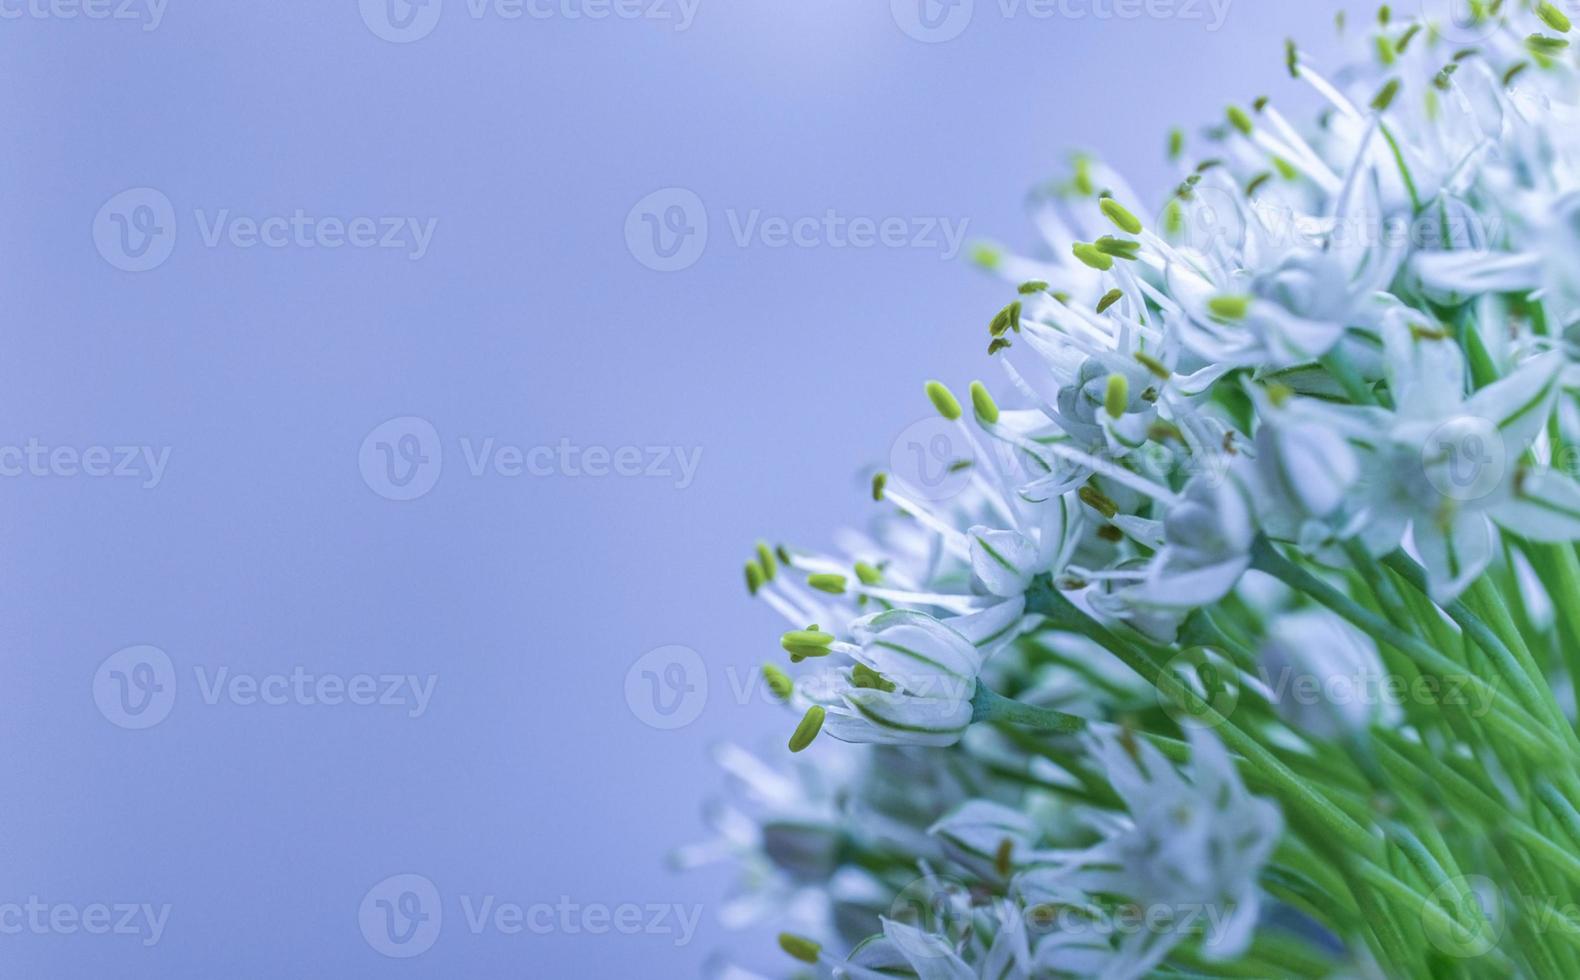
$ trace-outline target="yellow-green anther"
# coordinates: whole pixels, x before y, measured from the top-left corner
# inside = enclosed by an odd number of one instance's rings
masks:
[[[1196,166],[1195,171],[1197,175],[1203,174],[1215,168],[1223,166],[1223,161],[1219,158],[1209,158],[1202,161]],[[1199,180],[1199,175],[1194,179]]]
[[[987,353],[991,356],[1013,345],[1008,339],[999,338],[991,341],[989,345]]]
[[[1180,128],[1172,128],[1168,136],[1168,157],[1171,161],[1178,160],[1183,153],[1185,144],[1185,134]]]
[[[1047,291],[1049,288],[1050,284],[1044,281],[1038,280],[1032,280],[1021,284],[1018,288],[1018,292],[1022,295],[1033,295],[1037,293]]]
[[[1104,401],[1104,408],[1111,418],[1118,419],[1124,415],[1129,403],[1129,382],[1124,374],[1115,373],[1108,376],[1105,390]]]
[[[872,497],[875,502],[881,502],[884,497],[884,490],[887,479],[887,474],[881,471],[873,475],[871,489]]]
[[[992,425],[998,422],[1000,415],[999,409],[987,388],[979,381],[973,381],[970,386],[970,393],[975,415],[978,420],[985,424]]]
[[[788,744],[791,752],[798,753],[812,744],[821,729],[826,713],[822,705],[813,705],[808,710],[792,735]],[[813,962],[816,956],[816,947],[812,951]],[[783,937],[780,942],[783,946]]]
[[[1080,488],[1078,492],[1078,498],[1089,506],[1098,511],[1104,518],[1111,519],[1118,514],[1118,507],[1112,500],[1089,484]]]
[[[1008,878],[1013,867],[1012,858],[1014,842],[1010,837],[1003,838],[995,851],[994,868],[1000,878]]]
[[[1270,401],[1276,407],[1283,407],[1295,394],[1291,388],[1279,383],[1273,383],[1268,386],[1267,393]]]
[[[857,663],[852,667],[851,676],[851,682],[856,688],[892,692],[896,690],[896,685],[884,678],[881,674],[864,664]]]
[[[1231,125],[1241,133],[1248,136],[1253,132],[1254,124],[1249,114],[1242,107],[1232,105],[1227,108],[1227,118]]]
[[[1396,53],[1392,43],[1385,35],[1377,35],[1374,40],[1378,60],[1385,67],[1390,67],[1396,63]]]
[[[845,594],[848,579],[843,575],[828,573],[818,573],[808,576],[807,585],[816,590],[835,595]]]
[[[745,566],[745,576],[749,594],[755,596],[766,580],[763,570],[755,560],[749,560]]]
[[[1292,78],[1299,78],[1299,53],[1297,45],[1293,39],[1285,39],[1285,61],[1287,70]]]
[[[1127,239],[1118,238],[1113,236],[1102,236],[1094,243],[1094,247],[1102,254],[1131,261],[1135,260],[1138,256],[1140,248],[1140,243]]]
[[[1101,314],[1123,298],[1123,291],[1117,288],[1110,290],[1100,299],[1095,308],[1097,313]]]
[[[1381,26],[1387,26],[1391,21],[1391,9],[1389,5],[1385,4],[1379,8],[1378,15],[1378,21]]]
[[[1529,50],[1538,55],[1544,56],[1555,55],[1561,52],[1569,46],[1568,39],[1554,38],[1539,34],[1532,34],[1526,40],[1526,44]]]
[[[938,412],[947,420],[953,421],[959,419],[962,413],[959,402],[944,384],[935,380],[931,380],[926,383],[925,389],[928,397]]]
[[[1019,333],[1022,310],[1022,305],[1019,301],[1015,301],[1005,307],[995,314],[990,324],[990,334],[995,337],[1001,336],[1011,328]]]
[[[1536,7],[1536,14],[1552,29],[1560,33],[1568,33],[1572,28],[1572,22],[1566,14],[1551,3],[1544,0]]]
[[[777,563],[774,551],[764,542],[758,541],[756,547],[757,561],[761,568],[767,581],[772,581],[777,573]]]
[[[810,939],[790,933],[781,933],[778,938],[779,946],[789,955],[802,962],[815,965],[821,950],[821,945]]]
[[[1421,25],[1418,23],[1410,26],[1399,38],[1395,44],[1397,51],[1404,53],[1411,42],[1421,29]]]
[[[781,638],[781,645],[784,650],[797,660],[828,655],[834,639],[832,635],[819,631],[815,627],[804,630],[797,630],[784,633]]]
[[[1252,177],[1245,187],[1245,194],[1249,197],[1254,196],[1273,176],[1271,172],[1267,171],[1262,171]]]
[[[1001,264],[1003,255],[1002,251],[995,245],[988,243],[974,243],[971,250],[971,257],[974,264],[988,271],[997,270]]]
[[[1141,233],[1143,225],[1128,209],[1112,198],[1104,198],[1100,204],[1100,208],[1104,215],[1118,227],[1125,232],[1132,235]]]
[[[1522,61],[1517,63],[1507,70],[1502,77],[1502,84],[1507,87],[1522,73],[1527,70],[1530,66],[1529,62]]]
[[[1166,421],[1159,420],[1152,423],[1148,428],[1148,438],[1157,441],[1173,440],[1178,441],[1183,441],[1182,431],[1175,425]]]
[[[1171,372],[1163,362],[1144,352],[1137,351],[1133,355],[1134,359],[1143,365],[1155,376],[1163,380],[1171,378]]]
[[[1103,253],[1095,246],[1089,243],[1076,242],[1072,247],[1072,251],[1076,258],[1089,267],[1101,271],[1109,271],[1113,265],[1113,259]]]
[[[1074,161],[1075,167],[1073,182],[1076,191],[1083,195],[1092,195],[1096,189],[1091,177],[1091,158],[1083,154],[1077,156]]]
[[[1177,199],[1169,202],[1165,209],[1165,231],[1171,235],[1177,235],[1184,229],[1184,212],[1183,207]]]
[[[854,570],[859,581],[864,585],[871,586],[879,584],[882,579],[882,571],[871,564],[857,561],[854,566]]]
[[[1274,156],[1272,161],[1276,170],[1283,179],[1290,181],[1296,180],[1299,175],[1299,171],[1293,164],[1281,157]]]
[[[1386,111],[1393,101],[1401,86],[1401,81],[1397,78],[1389,80],[1378,92],[1369,105],[1378,112]]]
[[[1268,96],[1264,95],[1258,97],[1253,101],[1252,105],[1255,112],[1260,113],[1265,110],[1270,101]]]
[[[1453,75],[1459,67],[1457,63],[1451,63],[1438,72],[1433,81],[1434,86],[1441,91],[1448,91],[1452,84],[1451,80]]]
[[[1231,322],[1243,320],[1248,314],[1252,300],[1251,296],[1239,294],[1223,294],[1211,298],[1208,302],[1208,309],[1214,317],[1222,321]]]
[[[792,680],[780,667],[770,663],[762,665],[762,674],[770,692],[775,698],[781,701],[787,701],[791,696],[795,687]]]

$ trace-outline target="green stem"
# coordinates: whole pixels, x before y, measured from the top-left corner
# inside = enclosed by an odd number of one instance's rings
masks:
[[[1264,538],[1259,538],[1253,547],[1252,566],[1309,595],[1373,637],[1391,645],[1409,657],[1425,672],[1444,677],[1464,676],[1460,665],[1361,606],[1342,592],[1285,558]],[[1498,708],[1485,720],[1532,760],[1550,762],[1555,752],[1562,753],[1562,747],[1554,742],[1546,728],[1503,692],[1473,675],[1466,678],[1468,692],[1476,695],[1479,703],[1490,704]]]

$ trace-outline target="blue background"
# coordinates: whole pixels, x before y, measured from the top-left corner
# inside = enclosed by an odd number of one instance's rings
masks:
[[[449,0],[432,34],[402,45],[375,37],[353,0],[171,1],[157,30],[115,20],[0,19],[0,445],[169,447],[162,482],[22,473],[0,481],[0,902],[171,904],[162,941],[52,932],[0,935],[0,975],[22,977],[453,977],[694,975],[718,948],[778,968],[767,934],[738,938],[713,921],[728,869],[674,876],[662,861],[669,846],[703,836],[700,805],[719,785],[706,750],[720,738],[782,740],[792,721],[730,688],[773,651],[781,622],[745,597],[739,570],[756,536],[826,547],[832,527],[867,515],[857,471],[927,412],[919,381],[987,374],[985,323],[1007,290],[934,249],[737,246],[726,215],[949,217],[976,237],[1033,245],[1021,200],[1077,146],[1098,151],[1154,194],[1173,183],[1161,149],[1169,125],[1218,119],[1226,101],[1291,93],[1280,50],[1285,34],[1327,42],[1331,5],[1237,1],[1218,33],[1198,21],[1005,18],[986,0],[957,40],[927,45],[907,36],[879,0],[702,0],[689,30],[647,19],[472,19],[463,0]],[[400,250],[206,247],[193,212],[436,218],[433,243],[419,262]],[[390,706],[205,703],[193,669],[288,673],[299,665],[316,674],[437,674],[433,703],[419,719]],[[457,896],[508,901],[703,905],[696,936],[470,933]],[[520,445],[679,446],[703,452],[695,479],[470,475],[460,438]],[[380,956],[358,929],[358,907],[374,884],[397,872],[425,875],[444,897],[444,929],[433,949],[406,961]],[[118,270],[96,248],[94,216],[119,191],[154,187],[173,203],[177,237],[168,261],[142,274]],[[143,643],[169,654],[177,695],[168,718],[146,730],[124,730],[95,707],[96,670],[114,652]],[[708,247],[689,269],[656,273],[627,248],[627,212],[647,194],[689,188],[707,207]],[[358,466],[363,438],[388,418],[431,422],[445,453],[437,485],[412,502],[380,497]],[[705,661],[710,693],[694,722],[670,732],[650,727],[627,697],[626,673],[645,652],[678,643]]]

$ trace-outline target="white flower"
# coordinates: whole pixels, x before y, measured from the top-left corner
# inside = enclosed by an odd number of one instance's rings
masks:
[[[1495,523],[1542,542],[1580,539],[1580,485],[1555,470],[1525,470],[1521,459],[1553,413],[1566,360],[1557,351],[1533,357],[1505,377],[1466,397],[1463,359],[1457,346],[1442,337],[1395,323],[1386,332],[1390,386],[1396,406],[1392,412],[1374,408],[1334,409],[1331,415],[1363,457],[1355,515],[1367,547],[1379,555],[1397,547],[1408,529],[1410,543],[1426,568],[1433,598],[1447,602],[1477,578],[1493,559],[1496,545]]]
[[[1066,885],[1088,893],[1122,895],[1145,909],[1163,910],[1175,915],[1205,911],[1208,928],[1203,940],[1203,953],[1215,960],[1232,959],[1247,948],[1262,906],[1258,879],[1282,832],[1283,820],[1275,803],[1249,795],[1222,744],[1206,729],[1193,726],[1186,729],[1192,752],[1188,779],[1146,741],[1135,742],[1111,733],[1092,736],[1092,750],[1127,807],[1129,817],[1115,826],[1108,839],[1070,860],[1066,869],[1031,873],[1047,885]],[[1184,936],[1178,931],[1143,931],[1122,939],[1119,959],[1104,969],[1103,977],[1140,977],[1155,967]]]
[[[1294,727],[1316,738],[1334,739],[1364,732],[1370,725],[1385,718],[1385,676],[1374,645],[1363,635],[1330,613],[1317,610],[1304,610],[1281,615],[1271,624],[1261,650],[1262,678],[1272,692],[1272,702],[1279,715]]]
[[[924,613],[908,610],[891,610],[859,619],[850,627],[857,645],[839,645],[839,650],[851,656],[857,665],[843,672],[836,696],[829,701],[824,728],[831,736],[845,741],[925,745],[950,745],[957,741],[971,722],[978,675],[988,655],[1012,638],[1024,611],[1024,599],[1015,597],[972,617],[958,617],[946,622]]]

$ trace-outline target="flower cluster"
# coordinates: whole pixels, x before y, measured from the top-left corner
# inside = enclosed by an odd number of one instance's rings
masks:
[[[1015,297],[988,322],[988,356],[1004,370],[1004,405],[979,381],[964,399],[936,380],[925,391],[950,432],[959,479],[945,496],[882,472],[871,483],[879,512],[867,533],[845,532],[830,553],[760,544],[745,573],[750,591],[787,619],[786,664],[764,666],[768,686],[798,721],[783,764],[726,749],[739,799],[716,812],[719,840],[682,853],[732,858],[744,869],[739,908],[777,917],[791,968],[834,977],[1257,976],[1580,976],[1580,757],[1575,690],[1580,678],[1580,208],[1580,70],[1570,18],[1554,3],[1475,0],[1451,19],[1394,15],[1346,28],[1356,59],[1326,74],[1291,41],[1285,65],[1326,104],[1311,125],[1296,125],[1265,98],[1229,107],[1221,124],[1168,140],[1180,183],[1152,210],[1118,175],[1088,156],[1032,200],[1047,247],[1028,257],[981,245],[977,261],[1012,285]],[[758,975],[721,962],[724,977]]]

